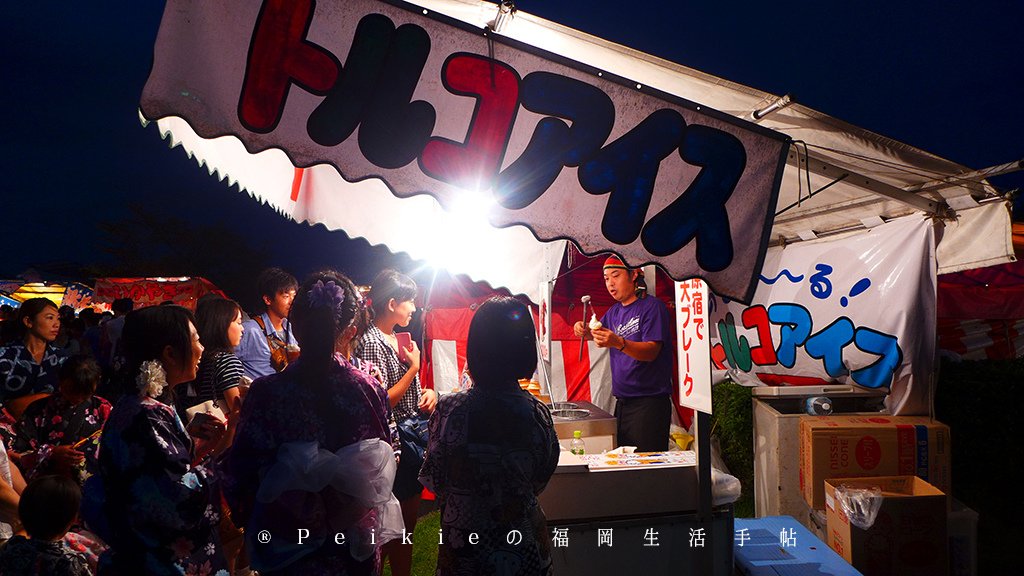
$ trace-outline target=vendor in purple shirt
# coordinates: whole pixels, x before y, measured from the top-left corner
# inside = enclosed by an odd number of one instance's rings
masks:
[[[672,361],[670,316],[665,304],[657,298],[647,296],[642,271],[627,268],[619,257],[612,255],[605,261],[603,272],[606,289],[617,302],[601,318],[602,327],[591,330],[582,320],[574,325],[575,335],[594,340],[599,347],[610,349],[613,394],[616,398],[617,438],[619,446],[635,446],[638,452],[663,451],[667,449],[671,417]]]

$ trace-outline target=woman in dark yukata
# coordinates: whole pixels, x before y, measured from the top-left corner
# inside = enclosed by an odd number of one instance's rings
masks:
[[[98,474],[86,481],[83,513],[88,527],[97,533],[111,548],[100,557],[99,575],[190,575],[229,576],[218,538],[220,498],[214,475],[207,469],[205,457],[224,433],[223,423],[194,431],[194,436],[209,439],[196,447],[173,407],[172,386],[195,379],[203,349],[190,310],[176,306],[155,306],[134,311],[127,316],[122,337],[130,373],[136,374],[133,390],[128,390],[115,406],[102,433]]]
[[[352,338],[356,313],[361,311],[361,300],[351,280],[335,271],[315,272],[300,285],[289,315],[303,354],[282,372],[259,378],[252,384],[244,402],[235,438],[224,465],[224,489],[235,521],[245,529],[252,567],[263,576],[374,576],[380,573],[380,544],[400,535],[403,528],[400,505],[391,492],[397,466],[389,420],[387,393],[370,375],[354,367],[345,356],[334,352]],[[270,541],[259,539],[260,533],[271,535]]]
[[[429,445],[419,479],[436,494],[441,510],[441,529],[444,545],[439,547],[436,574],[440,576],[468,574],[500,574],[510,576],[535,576],[552,574],[551,546],[544,516],[537,499],[556,468],[560,450],[549,409],[519,386],[518,379],[531,377],[537,365],[536,342],[533,321],[526,306],[510,297],[488,299],[476,312],[471,322],[467,345],[467,366],[475,384],[471,390],[442,396],[430,421]],[[518,531],[522,541],[508,538],[513,531]]]

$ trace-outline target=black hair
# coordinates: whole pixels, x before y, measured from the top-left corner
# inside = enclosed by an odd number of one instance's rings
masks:
[[[23,319],[28,318],[33,320],[36,316],[48,307],[52,307],[59,315],[59,308],[54,302],[46,298],[38,297],[24,301],[18,311],[18,323],[23,325]]]
[[[474,314],[469,330],[466,353],[468,368],[476,386],[496,385],[501,382],[514,382],[519,379],[531,377],[537,366],[535,329],[529,309],[518,300],[507,296],[491,298],[483,303]]]
[[[99,320],[99,316],[94,309],[90,308],[84,308],[79,312],[78,317],[80,319],[89,327],[97,325]]]
[[[242,310],[236,301],[220,297],[201,300],[197,308],[196,315],[196,326],[202,345],[206,350],[205,354],[222,351],[230,352],[232,347],[228,339],[227,332],[230,325]]]
[[[97,362],[93,359],[86,356],[77,355],[69,358],[63,363],[58,373],[58,380],[62,383],[66,381],[70,383],[69,391],[73,394],[87,396],[93,396],[102,376],[102,371]]]
[[[646,296],[648,290],[646,282],[645,277],[642,270],[639,270],[636,281],[635,280],[636,285],[635,292],[638,298],[642,298]]]
[[[274,267],[263,270],[257,277],[257,287],[261,301],[264,296],[273,299],[279,292],[293,290],[297,290],[298,282],[294,276],[280,268]]]
[[[308,366],[321,369],[328,365],[333,357],[336,343],[341,334],[351,325],[360,306],[358,293],[353,282],[349,278],[337,271],[328,269],[316,272],[307,277],[299,288],[289,314],[289,318],[296,338],[301,346],[302,358]],[[331,290],[330,282],[341,291],[342,302],[338,305],[329,304],[330,294],[313,297],[310,293],[319,290],[318,282],[322,282],[324,286],[323,290]]]
[[[111,309],[116,313],[126,314],[134,309],[134,301],[130,298],[119,298],[112,301]]]
[[[389,301],[393,299],[398,303],[416,299],[417,293],[417,286],[411,278],[393,269],[385,269],[376,276],[372,283],[369,295],[374,316],[379,316],[387,310]]]
[[[159,360],[165,347],[169,345],[178,357],[184,359],[190,358],[192,353],[192,337],[188,325],[195,322],[192,312],[179,305],[146,307],[129,313],[126,317],[121,339],[124,345],[127,369],[125,373],[124,392],[129,395],[137,392],[135,379],[143,362],[151,360]],[[174,386],[166,386],[164,393],[168,394]]]
[[[26,318],[34,322],[36,316],[44,311],[47,307],[51,307],[59,313],[59,308],[54,302],[46,298],[38,297],[25,300],[18,310],[17,321],[16,323],[23,337],[27,331],[27,326],[23,323]]]
[[[358,343],[361,339],[368,329],[372,321],[372,314],[370,308],[368,307],[365,299],[360,298],[360,304],[356,310],[353,325],[356,329],[352,339],[352,343]]]
[[[51,541],[62,537],[77,516],[81,502],[81,491],[77,483],[68,477],[55,475],[40,476],[28,483],[21,495],[18,507],[18,513],[24,528],[32,539]]]

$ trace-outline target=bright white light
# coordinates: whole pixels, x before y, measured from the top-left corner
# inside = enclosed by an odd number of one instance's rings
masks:
[[[436,205],[433,219],[435,232],[427,240],[431,245],[431,264],[438,268],[444,268],[454,273],[465,273],[474,274],[482,268],[492,247],[483,241],[491,227],[488,220],[491,209],[496,205],[490,191],[466,192],[460,194],[451,201],[447,211]]]

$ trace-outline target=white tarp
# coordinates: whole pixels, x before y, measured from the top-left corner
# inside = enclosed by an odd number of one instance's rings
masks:
[[[401,199],[430,194],[449,212],[467,201],[487,207],[482,219],[498,227],[525,226],[541,241],[570,238],[588,255],[612,249],[633,266],[656,262],[675,278],[703,277],[721,294],[748,300],[767,244],[788,144],[786,136],[694,103],[582,66],[536,48],[484,35],[477,29],[404,3],[375,0],[320,2],[169,0],[156,43],[153,68],[142,94],[141,111],[148,120],[180,116],[202,137],[236,136],[253,153],[278,147],[297,167],[332,165],[348,183],[378,177]],[[331,221],[335,207],[322,205],[328,190],[314,188],[309,195],[292,192],[286,211],[314,222]],[[474,235],[452,226],[470,242]]]
[[[771,236],[790,243],[801,238],[833,234],[881,218],[890,219],[917,212],[918,208],[869,191],[876,188],[899,193],[970,169],[799,105],[792,104],[759,121],[760,125],[786,134],[801,145],[790,149]],[[463,237],[455,218],[445,219],[433,200],[422,196],[398,202],[378,179],[348,185],[330,168],[315,167],[303,177],[300,196],[339,207],[324,224],[417,258],[445,255],[462,262],[449,268],[535,298],[538,281],[546,276],[531,276],[541,268],[536,239],[522,228],[475,230]],[[773,101],[775,96],[635,51],[521,12],[501,34],[511,38],[737,117],[744,118]],[[1011,260],[1009,212],[1000,201],[977,208],[976,202],[994,197],[994,191],[987,183],[953,180],[957,185],[934,186],[906,194],[931,202],[947,201],[957,207],[956,220],[949,223],[937,252],[939,271],[954,271]],[[301,221],[309,217],[308,208],[295,206],[288,197],[295,169],[283,154],[272,150],[251,158],[232,136],[204,142],[180,118],[160,118],[161,131],[234,183],[287,216]],[[495,4],[462,0],[418,0],[418,4],[481,28],[495,17]],[[810,188],[830,187],[808,199],[807,171],[796,167],[811,165]],[[385,213],[391,226],[380,226],[378,217]],[[455,248],[440,247],[441,238]]]
[[[711,311],[712,355],[718,379],[728,376],[745,383],[804,384],[840,383],[875,389],[890,389],[886,406],[895,414],[928,414],[934,377],[936,281],[933,222],[920,216],[910,216],[840,240],[807,242],[769,250],[755,297],[749,306],[712,297],[716,304]]]

